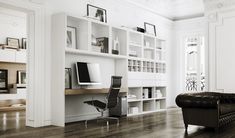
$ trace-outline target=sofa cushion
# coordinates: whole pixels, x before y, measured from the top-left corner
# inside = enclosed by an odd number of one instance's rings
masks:
[[[235,112],[235,104],[220,104],[220,114],[223,115],[230,113]]]

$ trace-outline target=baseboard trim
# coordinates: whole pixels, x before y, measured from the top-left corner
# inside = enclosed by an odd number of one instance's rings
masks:
[[[51,120],[45,120],[44,122],[44,126],[48,126],[52,124]]]

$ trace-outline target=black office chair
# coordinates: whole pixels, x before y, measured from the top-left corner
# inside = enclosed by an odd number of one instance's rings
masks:
[[[107,96],[105,100],[107,102],[102,102],[98,100],[85,101],[84,103],[85,103],[89,105],[94,106],[97,110],[97,111],[101,113],[101,116],[90,120],[95,120],[99,119],[106,120],[107,124],[108,125],[109,125],[109,121],[107,120],[115,120],[117,121],[117,125],[119,125],[119,119],[114,117],[104,117],[104,111],[106,111],[108,109],[113,108],[117,105],[119,92],[121,87],[121,81],[122,77],[118,76],[112,76],[111,81],[111,85]],[[88,120],[85,121],[85,125],[87,128],[87,124]]]

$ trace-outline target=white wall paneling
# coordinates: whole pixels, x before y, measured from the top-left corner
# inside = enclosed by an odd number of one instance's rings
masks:
[[[235,58],[234,55],[235,48],[234,47],[235,41],[233,37],[235,34],[235,30],[234,26],[235,22],[235,11],[227,10],[229,11],[218,12],[208,14],[209,19],[210,17],[209,24],[209,48],[210,54],[209,52],[210,58],[209,70],[210,74],[209,89],[212,91],[230,92],[234,92],[235,91],[235,87],[233,83],[231,83],[235,81],[235,74],[234,69],[235,71],[235,65],[231,60]]]

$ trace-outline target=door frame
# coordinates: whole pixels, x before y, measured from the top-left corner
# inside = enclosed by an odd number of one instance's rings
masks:
[[[45,126],[46,125],[50,125],[50,121],[45,121],[45,93],[46,93],[45,86],[46,86],[45,81],[45,58],[44,27],[44,10],[42,5],[33,3],[28,1],[10,0],[0,0],[1,7],[25,12],[27,15],[27,33],[28,37],[27,62],[26,68],[28,77],[27,81],[26,110],[26,126],[37,127]]]

